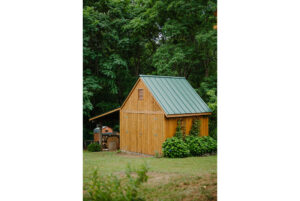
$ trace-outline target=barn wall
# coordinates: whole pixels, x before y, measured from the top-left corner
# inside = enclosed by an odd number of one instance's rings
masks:
[[[192,126],[192,123],[193,119],[199,119],[200,121],[200,136],[208,136],[209,132],[208,127],[208,116],[200,116],[196,117],[191,117],[173,118],[165,118],[165,138],[168,138],[173,137],[176,131],[177,123],[177,121],[181,119],[182,121],[182,125],[185,129],[185,133],[188,135]]]
[[[137,83],[129,95],[127,100],[125,102],[120,111],[120,150],[151,155],[155,155],[156,152],[162,154],[162,145],[166,138],[172,137],[176,130],[177,122],[179,119],[183,119],[183,124],[186,129],[186,134],[188,134],[191,128],[193,119],[196,118],[200,119],[200,136],[207,136],[209,132],[208,129],[208,116],[185,117],[179,118],[166,118],[162,110],[154,98],[141,79],[139,79]],[[138,89],[143,89],[143,100],[138,100]]]
[[[164,133],[164,113],[143,82],[144,81],[139,80],[130,94],[127,100],[121,109],[120,114],[120,149],[126,151],[146,154],[153,155],[157,152],[162,154],[162,150],[161,146],[165,138]],[[138,100],[138,89],[143,89],[143,100]]]

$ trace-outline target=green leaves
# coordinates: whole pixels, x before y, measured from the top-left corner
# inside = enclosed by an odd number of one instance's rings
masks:
[[[165,142],[164,142],[162,146],[163,150],[163,153],[165,157],[176,158],[181,158],[189,156],[190,152],[187,145],[185,143],[182,139],[175,137],[171,137],[173,138],[167,138]]]
[[[183,134],[181,126],[181,121],[179,120],[178,119],[177,124],[176,131],[174,135],[174,137],[181,139],[183,139]]]
[[[202,137],[188,136],[185,139],[185,141],[192,156],[201,156],[205,154],[209,154],[217,151],[217,141],[211,137],[207,136]]]
[[[149,169],[147,165],[143,164],[141,167],[136,170],[132,170],[132,169],[128,164],[126,171],[126,178],[123,179],[118,176],[112,174],[110,175],[105,175],[99,176],[97,170],[95,170],[90,180],[88,187],[89,199],[95,201],[141,201],[145,200],[142,195],[139,194],[138,191],[142,184],[148,181],[148,177],[147,173]],[[134,173],[138,176],[133,176]]]
[[[202,1],[194,0],[187,1],[183,0],[137,0],[133,1],[107,0],[96,1],[92,0],[84,0],[83,5],[83,108],[85,132],[91,126],[87,119],[94,115],[100,114],[121,105],[129,93],[139,74],[152,74],[178,76],[185,76],[213,111],[213,115],[210,119],[210,132],[216,135],[217,119],[217,91],[216,87],[217,73],[217,32],[213,27],[217,21],[215,14],[217,4],[215,0]]]
[[[92,75],[91,71],[90,69],[86,69],[84,72],[83,81],[83,114],[85,115],[89,115],[90,111],[94,110],[92,109],[94,108],[92,103],[91,100],[95,93],[99,92],[102,88],[102,87],[100,84],[100,79],[96,76]]]
[[[99,144],[95,143],[92,143],[88,145],[87,150],[91,152],[97,152],[101,151],[101,146]]]
[[[162,149],[163,147],[163,152],[165,157],[175,158],[179,158],[186,157],[190,155],[195,156],[200,156],[213,153],[217,151],[217,141],[211,137],[207,136],[202,137],[190,136],[186,136],[185,140],[176,137],[168,138],[163,144]]]
[[[192,124],[192,125],[189,135],[192,136],[197,136],[195,137],[199,136],[200,132],[200,121],[197,119],[193,119]]]

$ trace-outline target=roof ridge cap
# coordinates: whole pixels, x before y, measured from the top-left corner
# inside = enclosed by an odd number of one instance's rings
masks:
[[[154,77],[169,78],[183,79],[187,79],[184,77],[170,76],[156,75],[144,75],[140,74],[139,77]]]

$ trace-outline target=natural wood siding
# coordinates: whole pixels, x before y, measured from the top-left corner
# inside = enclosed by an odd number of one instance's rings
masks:
[[[201,116],[199,117],[192,117],[174,118],[166,118],[165,116],[165,139],[168,138],[173,137],[176,131],[177,123],[177,122],[180,118],[182,120],[182,124],[185,128],[185,132],[187,136],[188,135],[192,126],[192,123],[193,119],[199,119],[200,121],[200,136],[208,136],[208,117],[206,116]]]
[[[208,136],[209,134],[209,120],[208,116],[204,116],[200,118],[200,135],[203,136]]]
[[[177,121],[181,118],[186,129],[186,134],[188,134],[191,128],[193,119],[196,118],[200,120],[200,136],[208,136],[208,116],[189,116],[169,118],[165,117],[165,114],[141,79],[139,79],[121,108],[120,113],[120,148],[121,150],[151,155],[155,155],[156,152],[160,154],[162,153],[162,145],[166,138],[172,137],[176,131]],[[143,99],[139,101],[139,89],[143,89]]]
[[[139,80],[132,92],[130,93],[128,98],[125,103],[121,109],[123,111],[134,113],[149,113],[154,112],[159,113],[163,113],[163,112],[152,95],[143,82],[144,81]],[[138,89],[143,89],[143,100],[138,100]]]
[[[162,144],[164,140],[163,123],[164,125],[164,113],[143,82],[144,81],[139,80],[130,94],[128,98],[125,103],[121,109],[120,114],[120,141],[121,139],[120,148],[121,150],[140,153],[154,155],[155,152],[162,153]],[[143,89],[143,99],[139,101],[139,90]]]

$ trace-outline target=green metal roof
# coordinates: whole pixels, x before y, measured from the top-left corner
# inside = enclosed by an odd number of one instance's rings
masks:
[[[167,115],[174,114],[204,113],[212,112],[210,108],[207,105],[188,82],[184,77],[159,76],[147,75],[139,75],[144,82],[157,101],[161,106]]]

